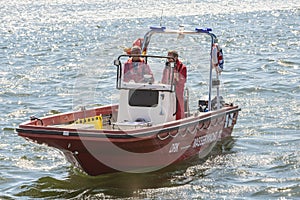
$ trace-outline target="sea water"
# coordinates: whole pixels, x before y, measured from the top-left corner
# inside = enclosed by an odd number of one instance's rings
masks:
[[[81,199],[204,199],[300,199],[300,193],[300,59],[300,4],[298,0],[284,1],[280,0],[222,1],[195,0],[137,1],[132,3],[124,0],[84,1],[60,0],[51,1],[45,0],[13,0],[8,2],[1,0],[0,13],[0,144],[0,199]],[[159,171],[146,174],[128,174],[122,173],[91,177],[73,168],[58,151],[43,145],[37,145],[17,136],[15,129],[32,115],[39,117],[56,113],[75,110],[83,106],[103,105],[116,102],[115,79],[116,68],[112,64],[114,59],[137,38],[142,37],[151,25],[177,28],[180,24],[192,27],[210,27],[219,38],[225,57],[224,71],[221,78],[227,100],[243,108],[231,137],[215,148],[210,156],[204,159],[197,159]],[[188,79],[194,91],[203,84],[191,72]]]

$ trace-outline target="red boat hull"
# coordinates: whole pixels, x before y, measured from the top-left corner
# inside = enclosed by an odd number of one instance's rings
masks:
[[[39,143],[43,143],[62,151],[68,160],[75,166],[80,168],[88,174],[93,176],[112,172],[121,171],[136,173],[154,171],[162,168],[174,163],[182,161],[198,154],[201,157],[206,156],[218,141],[225,137],[230,136],[238,116],[239,108],[231,106],[225,107],[217,111],[209,112],[195,117],[191,117],[157,126],[127,131],[115,130],[92,130],[61,128],[50,126],[54,124],[67,123],[82,116],[94,116],[100,114],[110,114],[117,108],[116,106],[110,107],[108,106],[90,110],[73,113],[61,114],[40,119],[36,119],[27,123],[21,124],[17,131],[19,135],[23,137]]]

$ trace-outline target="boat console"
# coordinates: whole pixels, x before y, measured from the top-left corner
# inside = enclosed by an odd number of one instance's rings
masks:
[[[141,68],[145,66],[151,70],[145,73],[146,70],[140,69],[134,69],[135,66],[131,66],[131,71],[126,70],[126,61],[132,56],[128,55],[122,55],[115,61],[115,65],[118,67],[117,88],[120,92],[119,105],[117,118],[117,122],[114,124],[114,128],[125,129],[130,129],[138,127],[146,127],[171,121],[175,120],[176,108],[176,101],[175,88],[173,83],[174,73],[174,66],[166,66],[166,59],[169,57],[157,56],[141,56],[144,62],[135,67]],[[136,80],[134,77],[143,77]],[[129,72],[132,79],[128,78]],[[168,80],[163,80],[168,76]]]

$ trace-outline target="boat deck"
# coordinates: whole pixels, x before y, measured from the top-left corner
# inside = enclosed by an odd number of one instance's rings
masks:
[[[74,123],[62,124],[48,125],[48,127],[52,127],[66,129],[74,129],[93,130],[130,130],[140,128],[145,128],[153,126],[154,125],[150,122],[128,122],[118,123],[113,119],[115,118],[110,118],[106,115],[105,114],[102,118],[101,124],[101,128],[98,127],[100,126],[96,126],[96,122],[94,123]],[[205,115],[205,112],[202,112],[196,111],[192,114],[185,118],[198,116]]]

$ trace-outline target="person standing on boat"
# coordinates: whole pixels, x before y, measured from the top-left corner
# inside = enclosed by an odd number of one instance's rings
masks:
[[[129,58],[127,62],[124,65],[124,81],[127,82],[131,81],[132,80],[137,83],[144,82],[149,82],[153,83],[154,81],[153,74],[148,64],[144,62],[146,61],[140,57],[141,53],[141,48],[138,46],[133,46],[131,49],[131,58]]]
[[[170,84],[170,78],[169,80],[170,72],[170,62],[175,62],[174,73],[174,79],[176,96],[177,100],[176,105],[177,103],[176,120],[184,118],[184,89],[186,81],[187,75],[187,69],[185,65],[178,59],[178,52],[174,50],[172,50],[168,52],[168,57],[173,57],[173,59],[169,58],[166,64],[166,66],[163,72],[162,83],[169,84]]]

